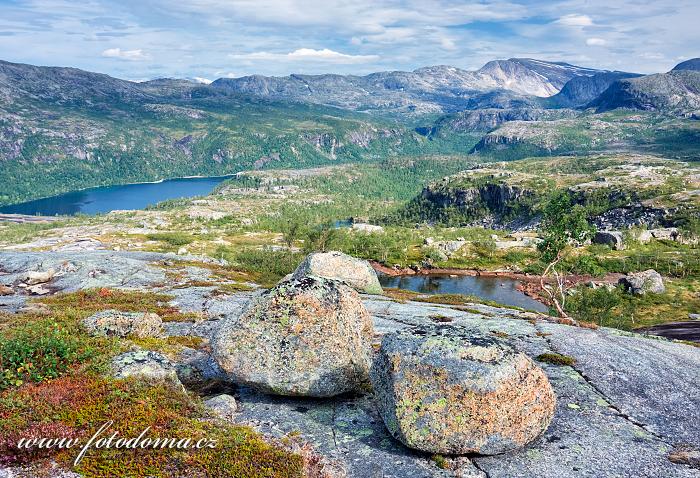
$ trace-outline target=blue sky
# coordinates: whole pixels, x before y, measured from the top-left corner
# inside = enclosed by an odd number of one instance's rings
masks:
[[[445,64],[474,70],[491,59],[521,57],[568,62],[584,66],[648,73],[668,70],[680,61],[700,55],[700,0],[551,0],[458,1],[402,0],[132,0],[0,0],[0,59],[42,65],[72,66],[134,80],[162,77],[182,77],[211,79],[252,74],[281,75],[292,73],[364,73],[393,69],[409,70],[428,65]]]

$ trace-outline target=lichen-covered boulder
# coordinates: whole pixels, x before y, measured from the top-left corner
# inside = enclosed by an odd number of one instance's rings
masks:
[[[449,454],[477,453],[487,455],[497,454],[521,447],[540,435],[548,426],[554,413],[556,400],[553,390],[544,372],[527,356],[516,351],[502,340],[457,327],[426,326],[388,334],[383,339],[379,353],[372,367],[371,376],[379,411],[389,432],[408,447],[432,453]]]
[[[376,273],[368,262],[337,251],[309,254],[293,273],[294,278],[299,279],[309,276],[315,276],[343,282],[359,292],[370,294],[382,294],[383,292]]]
[[[121,354],[112,359],[112,375],[116,378],[122,378],[135,377],[148,383],[153,385],[162,384],[168,384],[180,388],[184,388],[177,375],[175,367],[169,359],[158,352],[141,350]]]
[[[160,335],[162,331],[162,320],[156,313],[132,313],[113,310],[106,310],[98,312],[83,320],[83,325],[89,334],[96,336],[111,336],[122,337],[132,336],[141,338],[148,337],[154,337]]]
[[[367,386],[371,351],[370,341],[373,333],[371,320],[358,294],[351,288],[341,283],[317,277],[308,277],[285,281],[255,297],[241,316],[226,319],[212,340],[213,357],[234,382],[250,386],[265,393],[293,396],[327,397],[362,390]]]
[[[622,250],[625,248],[623,234],[618,231],[597,231],[595,234],[592,242],[595,244],[608,245],[611,249],[616,250]]]
[[[619,282],[625,289],[635,295],[643,295],[649,293],[653,293],[657,294],[665,292],[665,288],[662,277],[657,271],[650,269],[642,272],[631,273],[626,276],[621,278]]]

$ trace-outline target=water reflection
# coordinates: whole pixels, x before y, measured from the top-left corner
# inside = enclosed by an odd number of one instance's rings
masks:
[[[548,312],[548,307],[516,289],[520,282],[514,279],[499,277],[467,276],[454,276],[438,274],[425,275],[395,276],[380,275],[380,281],[383,287],[396,288],[429,294],[458,294],[471,295],[500,303],[543,312]]]

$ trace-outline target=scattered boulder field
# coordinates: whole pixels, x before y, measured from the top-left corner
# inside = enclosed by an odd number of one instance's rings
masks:
[[[177,354],[167,356],[152,350],[134,350],[115,357],[112,371],[117,376],[190,387],[195,375],[205,404],[226,421],[249,425],[272,439],[297,434],[340,471],[334,476],[433,477],[700,477],[696,457],[700,448],[700,388],[700,348],[609,328],[589,329],[556,323],[539,314],[475,303],[457,306],[394,300],[383,295],[359,294],[346,281],[298,271],[268,291],[221,292],[214,286],[182,286],[166,279],[167,267],[175,267],[181,259],[174,255],[98,251],[94,252],[0,253],[0,283],[14,292],[0,297],[0,312],[16,312],[28,307],[29,293],[13,286],[31,272],[56,271],[46,286],[52,294],[96,287],[125,288],[171,295],[170,305],[185,314],[196,313],[199,319],[147,323],[145,335],[199,338],[202,347],[182,347]],[[90,317],[85,330],[108,335],[138,335],[147,317],[109,312]],[[200,279],[211,269],[186,263],[179,281]],[[206,383],[225,383],[225,391],[200,386]],[[0,476],[13,476],[10,468],[0,468]],[[564,358],[557,361],[543,359],[552,356]]]

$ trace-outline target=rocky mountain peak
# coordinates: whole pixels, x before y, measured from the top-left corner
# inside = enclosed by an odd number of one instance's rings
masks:
[[[568,81],[575,77],[592,75],[601,71],[558,62],[550,62],[526,58],[513,58],[506,60],[496,60],[489,62],[475,73],[490,78],[504,89],[510,90],[517,93],[545,97],[556,95]]]

